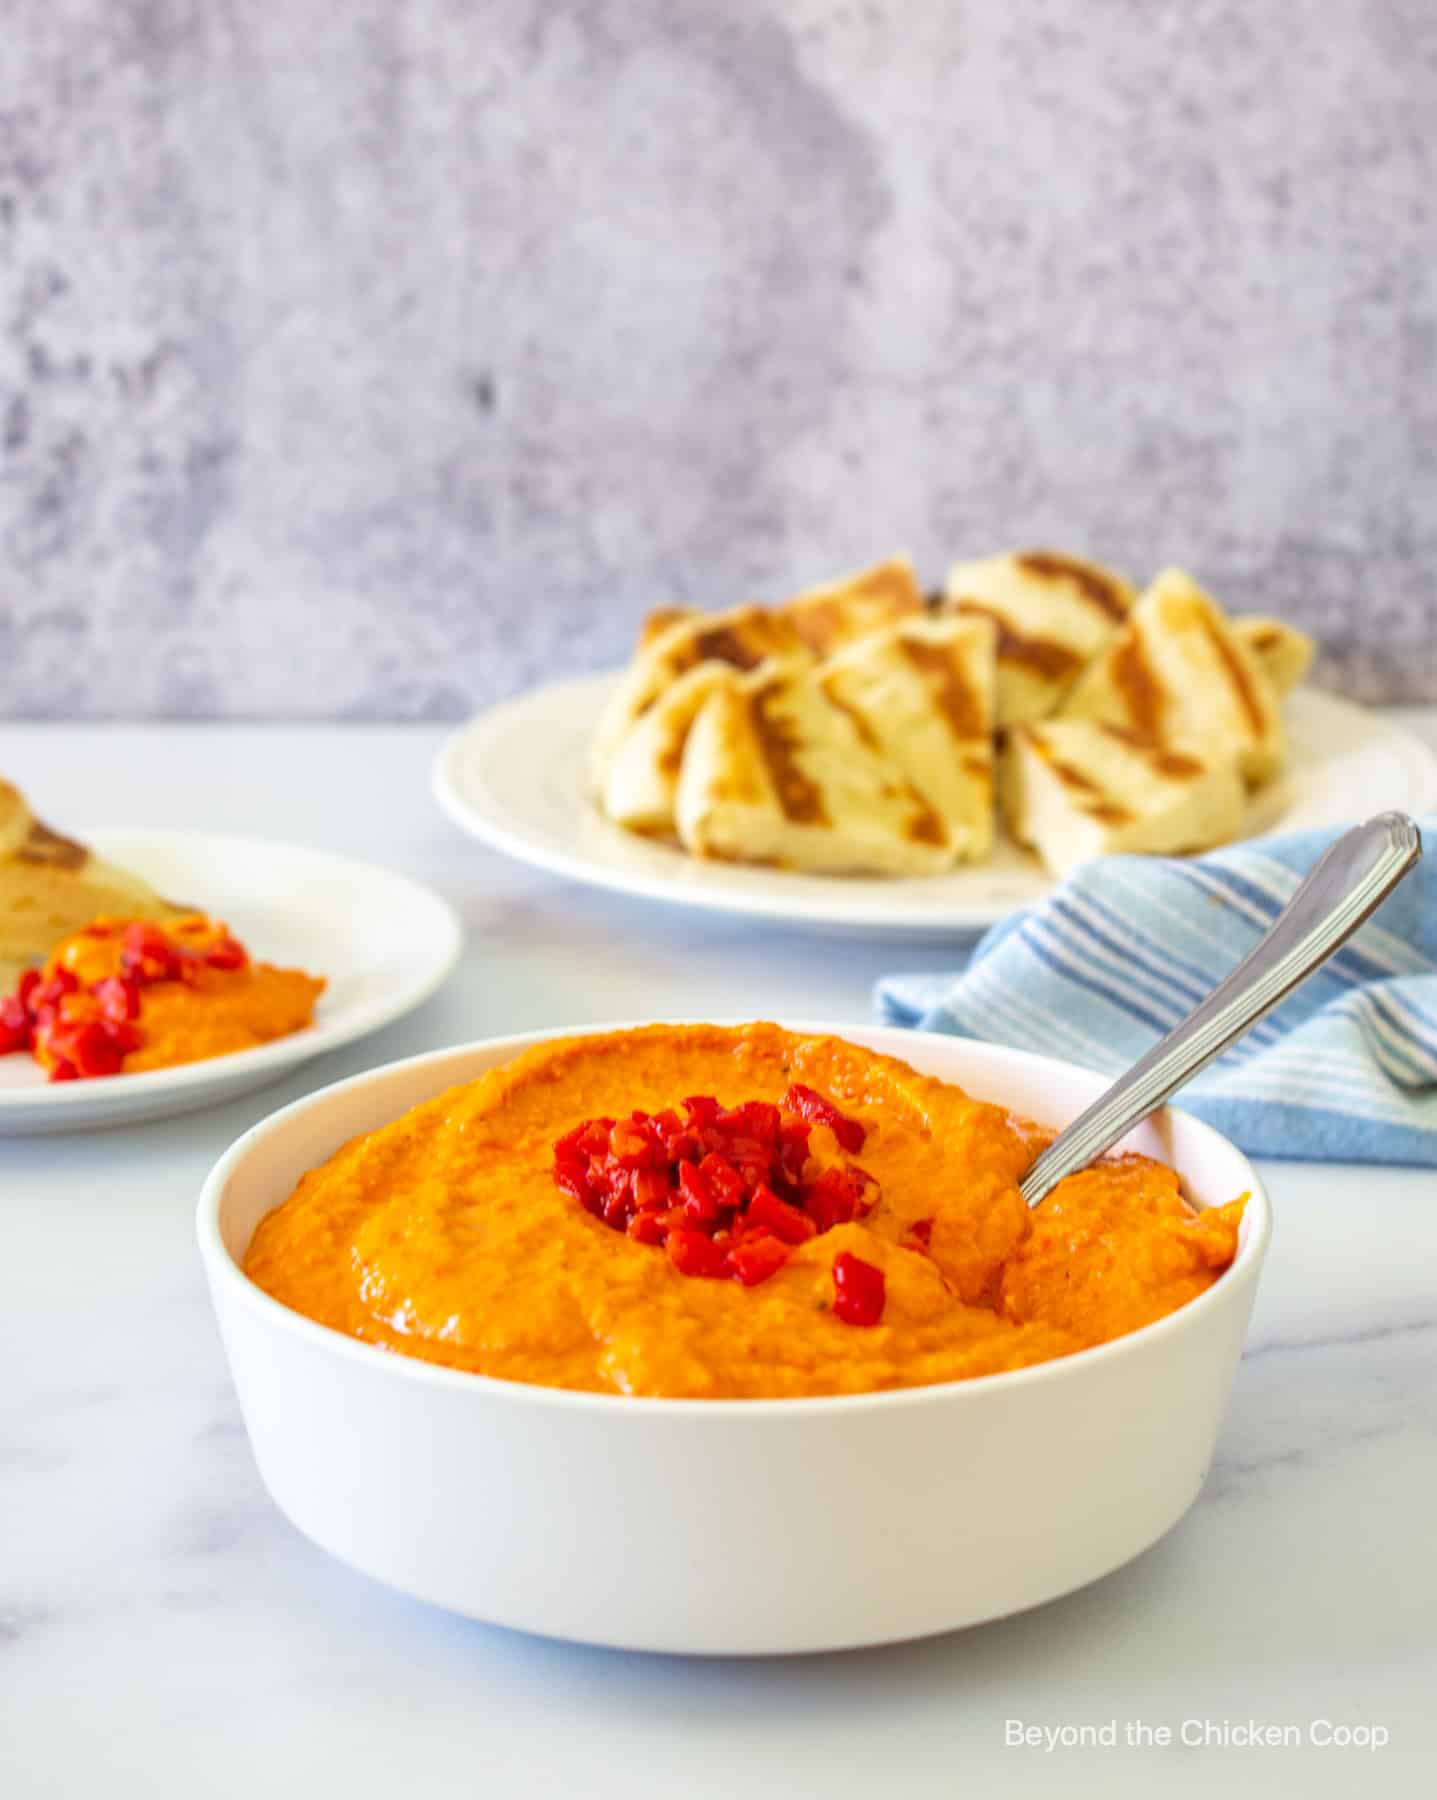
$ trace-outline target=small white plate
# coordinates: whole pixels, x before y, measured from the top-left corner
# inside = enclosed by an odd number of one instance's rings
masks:
[[[389,870],[306,848],[245,837],[179,832],[96,830],[81,834],[99,854],[147,879],[162,893],[224,919],[258,960],[305,968],[328,979],[312,1027],[261,1047],[171,1069],[51,1085],[30,1056],[0,1056],[0,1136],[132,1122],[191,1111],[262,1086],[304,1062],[378,1029],[422,1003],[450,973],[462,948],[463,930],[454,911],[433,892]]]
[[[434,766],[434,789],[441,806],[462,828],[499,850],[563,876],[643,898],[805,927],[810,931],[925,942],[980,929],[1042,899],[1056,885],[1036,859],[1002,838],[990,863],[926,878],[831,877],[699,860],[670,845],[633,836],[604,819],[584,794],[587,751],[595,722],[619,675],[610,672],[535,689],[478,717],[445,744]],[[1302,689],[1289,696],[1286,711],[1292,753],[1284,776],[1256,797],[1245,827],[1247,834],[1340,825],[1388,807],[1420,812],[1437,804],[1437,756],[1416,738],[1374,713],[1323,692]]]

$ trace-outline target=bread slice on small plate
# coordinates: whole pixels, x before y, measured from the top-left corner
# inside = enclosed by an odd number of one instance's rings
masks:
[[[1038,550],[1012,553],[952,566],[946,585],[945,609],[990,618],[997,629],[997,726],[1002,729],[1052,714],[1085,667],[1124,623],[1134,599],[1133,590],[1119,576],[1097,564],[1062,553]]]
[[[594,793],[602,795],[609,766],[628,732],[675,682],[701,663],[708,662],[748,671],[774,655],[803,657],[808,652],[793,623],[774,611],[755,604],[748,604],[714,615],[673,608],[650,616],[642,629],[639,647],[628,671],[605,708],[595,729],[590,755],[590,780]]]
[[[98,857],[84,844],[55,832],[35,817],[19,790],[0,779],[0,994],[11,990],[24,968],[41,964],[60,940],[102,914],[161,920],[179,915],[185,909],[164,899],[142,879]]]
[[[1122,726],[1087,719],[1056,719],[1013,730],[1005,744],[1000,771],[1001,808],[1013,837],[1037,852],[1051,871],[1060,878],[1080,864],[1102,854],[1140,852],[1170,855],[1210,848],[1235,836],[1241,827],[1248,797],[1236,756],[1224,748],[1209,755],[1171,750],[1142,740]]]
[[[1238,616],[1231,621],[1235,637],[1247,647],[1262,668],[1279,697],[1284,696],[1304,680],[1314,659],[1317,644],[1312,637],[1281,620],[1258,616]]]
[[[706,700],[688,734],[678,786],[676,816],[680,841],[694,856],[821,873],[929,874],[951,867],[958,852],[946,822],[924,796],[873,747],[852,715],[829,698],[812,664],[780,663],[722,681]]]
[[[1249,782],[1258,786],[1281,771],[1287,750],[1279,697],[1255,654],[1233,629],[1222,609],[1183,570],[1171,569],[1160,574],[1143,593],[1128,622],[1062,703],[1061,716],[1100,720],[1119,725],[1163,747],[1209,755],[1231,751]]]
[[[945,821],[958,860],[979,861],[990,855],[993,839],[993,741],[996,671],[996,627],[984,617],[915,617],[863,637],[823,663],[816,676],[826,696],[850,715],[867,744],[899,770]]]
[[[924,600],[909,557],[897,556],[833,583],[807,590],[782,604],[780,614],[793,624],[808,647],[822,658],[876,629],[922,613]]]

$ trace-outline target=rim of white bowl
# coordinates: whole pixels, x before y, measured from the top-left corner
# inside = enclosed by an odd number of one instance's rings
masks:
[[[1160,1108],[1152,1117],[1181,1119],[1199,1138],[1235,1156],[1247,1173],[1247,1201],[1236,1258],[1211,1287],[1165,1316],[1109,1341],[1023,1368],[947,1381],[848,1394],[714,1399],[629,1395],[549,1386],[448,1367],[369,1343],[305,1316],[272,1297],[251,1280],[230,1254],[218,1229],[220,1205],[229,1178],[263,1138],[282,1127],[291,1117],[323,1101],[408,1070],[481,1051],[504,1051],[507,1057],[543,1043],[634,1030],[649,1026],[715,1025],[723,1029],[761,1021],[746,1017],[727,1020],[650,1019],[554,1028],[477,1040],[390,1062],[315,1090],[264,1118],[237,1139],[213,1166],[201,1189],[196,1221],[199,1249],[210,1280],[223,1285],[264,1322],[381,1376],[434,1384],[518,1404],[729,1419],[894,1407],[1056,1380],[1195,1326],[1208,1312],[1227,1303],[1233,1277],[1259,1268],[1272,1234],[1272,1212],[1266,1189],[1246,1153],[1213,1127],[1177,1106]],[[803,1021],[771,1021],[787,1032],[841,1037],[854,1031],[903,1043],[942,1035],[902,1027]],[[1102,1079],[1079,1064],[977,1039],[954,1039],[1002,1062]]]

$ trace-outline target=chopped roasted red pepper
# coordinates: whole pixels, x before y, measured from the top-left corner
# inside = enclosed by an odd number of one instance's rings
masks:
[[[91,989],[104,1017],[118,1021],[134,1020],[139,1014],[141,1003],[139,984],[132,979],[119,976],[110,976],[96,983]]]
[[[203,959],[208,966],[222,970],[234,970],[244,968],[248,962],[248,955],[243,945],[228,934],[217,940],[204,954]]]
[[[875,1178],[851,1163],[825,1169],[810,1168],[809,1141],[813,1120],[795,1116],[786,1097],[783,1107],[754,1099],[727,1110],[712,1096],[691,1096],[683,1102],[683,1116],[672,1107],[652,1115],[637,1110],[620,1122],[608,1117],[584,1121],[555,1140],[553,1174],[556,1185],[607,1226],[646,1246],[664,1246],[673,1267],[685,1275],[734,1279],[749,1287],[773,1276],[795,1247],[836,1224],[862,1217],[878,1199]],[[863,1141],[863,1129],[809,1090],[796,1086],[789,1093],[812,1097],[824,1123],[852,1145]]]
[[[882,1270],[849,1252],[842,1252],[833,1260],[832,1275],[835,1291],[833,1311],[835,1317],[848,1324],[863,1327],[872,1327],[879,1323],[884,1309],[886,1294],[885,1276]]]
[[[248,952],[224,927],[197,916],[166,929],[147,921],[98,920],[80,929],[77,939],[115,940],[119,970],[85,984],[64,959],[20,976],[14,995],[0,997],[0,1054],[29,1049],[48,1067],[51,1081],[119,1074],[125,1057],[142,1045],[142,1035],[137,1026],[143,1007],[142,989],[165,980],[200,985],[207,969],[229,974],[249,966]],[[586,1157],[594,1148],[608,1150],[608,1120],[596,1144],[586,1136],[583,1146],[556,1155],[556,1177],[591,1210],[603,1211],[602,1197],[597,1205]],[[663,1200],[668,1191],[663,1155],[650,1152],[645,1158],[658,1172],[657,1196]]]
[[[783,1103],[785,1109],[814,1124],[823,1125],[832,1131],[841,1148],[850,1152],[861,1150],[866,1138],[866,1129],[860,1122],[845,1115],[829,1100],[815,1090],[799,1083],[792,1083],[788,1090]]]
[[[30,1013],[17,993],[0,999],[0,1055],[30,1049],[32,1041],[32,1023]]]
[[[26,978],[22,977],[18,993],[27,997],[25,1001],[34,1023],[39,1024],[55,1017],[59,1012],[65,999],[79,991],[80,984],[77,977],[68,969],[62,966],[56,968],[47,976],[40,978],[29,984],[27,989]]]
[[[785,1244],[798,1244],[816,1235],[817,1227],[813,1219],[797,1207],[781,1199],[766,1185],[757,1189],[745,1210],[745,1218],[751,1225],[764,1227]]]
[[[788,1247],[767,1232],[753,1234],[734,1246],[729,1253],[735,1276],[746,1287],[756,1286],[777,1272],[788,1258]]]
[[[826,1168],[805,1190],[805,1207],[820,1232],[865,1216],[876,1201],[878,1190],[875,1178],[854,1164]]]
[[[701,1231],[680,1228],[669,1231],[665,1247],[670,1261],[680,1273],[690,1276],[709,1278],[727,1278],[733,1271],[727,1250]]]
[[[144,984],[178,978],[184,954],[158,926],[137,921],[127,926],[123,936],[120,960],[124,973]]]
[[[719,1216],[720,1202],[701,1167],[688,1162],[678,1163],[678,1190],[683,1197],[684,1214],[697,1226],[716,1224]]]
[[[127,1049],[137,1046],[138,1037],[130,1028],[99,1019],[77,1021],[59,1021],[45,1029],[44,1040],[46,1049],[62,1063],[72,1064],[81,1077],[95,1077],[119,1074]]]

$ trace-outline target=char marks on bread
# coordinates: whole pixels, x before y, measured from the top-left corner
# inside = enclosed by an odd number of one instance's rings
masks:
[[[902,554],[829,584],[807,590],[783,603],[778,611],[795,626],[804,643],[816,656],[825,657],[876,630],[922,615],[924,600],[910,559]]]
[[[1303,681],[1311,666],[1316,652],[1316,643],[1312,637],[1279,619],[1263,616],[1240,616],[1231,621],[1234,634],[1247,647],[1263,670],[1279,697],[1284,696]]]
[[[781,614],[756,604],[746,604],[715,615],[674,608],[649,618],[633,663],[601,716],[591,750],[591,781],[595,792],[602,795],[610,764],[628,732],[675,682],[701,664],[714,663],[734,669],[751,670],[771,656],[802,657],[809,653],[794,624]]]
[[[1163,748],[1209,753],[1222,748],[1234,754],[1245,777],[1253,786],[1274,778],[1285,761],[1286,739],[1279,696],[1259,659],[1213,599],[1184,571],[1169,568],[1144,591],[1128,621],[1084,673],[1061,705],[1061,716],[1115,723]]]
[[[850,712],[867,742],[921,793],[944,821],[957,859],[980,862],[991,853],[993,833],[993,758],[996,676],[996,630],[986,618],[917,616],[861,638],[822,663],[817,676],[828,699]]]
[[[1133,590],[1120,576],[1096,563],[1048,550],[1029,550],[953,565],[947,581],[943,606],[960,614],[989,618],[997,630],[997,726],[1002,729],[1052,714],[1084,669],[1121,627],[1133,602]]]
[[[678,785],[676,812],[680,842],[695,856],[827,873],[875,872],[899,875],[933,873],[951,865],[957,852],[947,824],[920,791],[872,743],[858,720],[825,692],[820,672],[809,662],[772,664],[720,683],[705,701],[689,733]]]
[[[829,873],[922,874],[988,858],[994,846],[995,791],[1011,834],[1061,872],[1082,857],[1114,851],[1176,852],[1206,848],[1241,831],[1246,790],[1273,779],[1287,756],[1280,698],[1307,672],[1313,641],[1275,618],[1232,618],[1183,571],[1167,569],[1140,596],[1104,565],[1058,552],[1032,549],[953,565],[944,594],[925,602],[908,558],[894,557],[767,609],[753,604],[712,615],[679,606],[647,619],[633,664],[604,713],[593,749],[592,786],[605,816],[632,832],[676,840],[694,855]]]
[[[1246,804],[1246,789],[1236,757],[1229,749],[1177,751],[1154,744],[1124,726],[1097,720],[1059,718],[1012,730],[1003,749],[1000,788],[1003,815],[1013,836],[1040,855],[1058,877],[1098,855],[1117,853],[1177,854],[1210,848],[1238,834]]]

